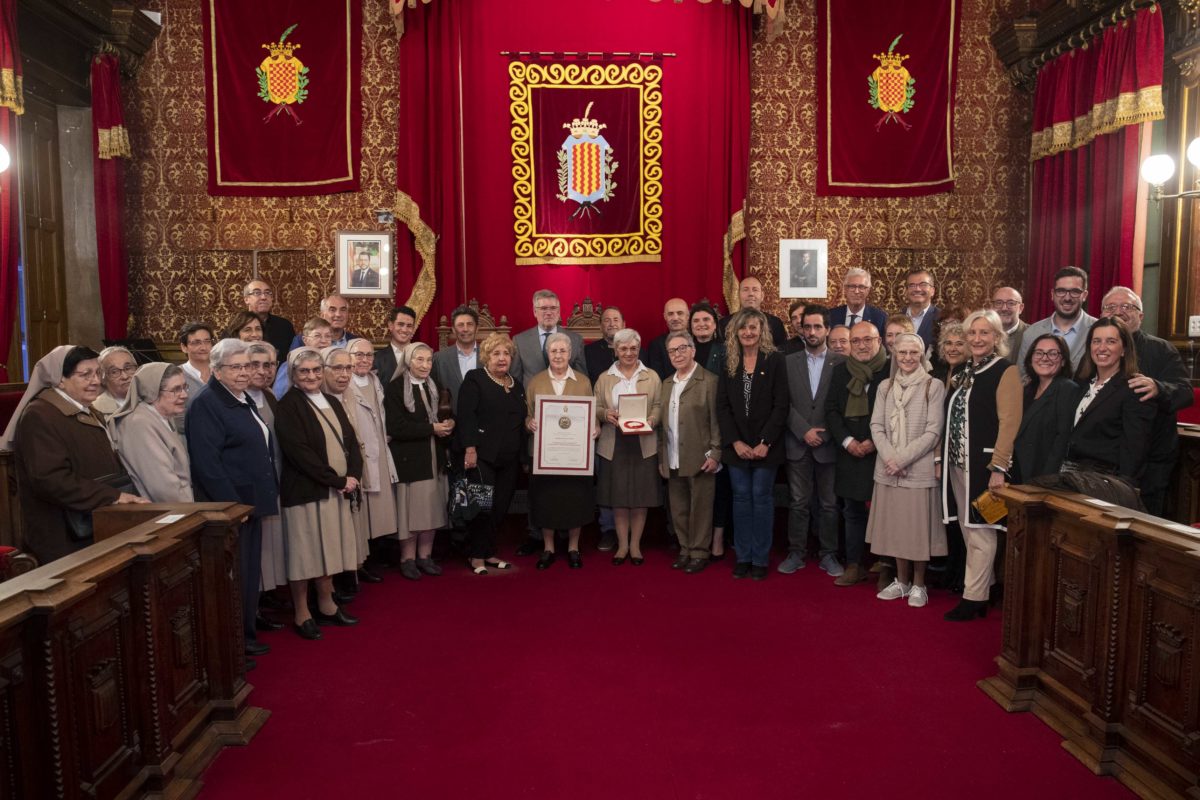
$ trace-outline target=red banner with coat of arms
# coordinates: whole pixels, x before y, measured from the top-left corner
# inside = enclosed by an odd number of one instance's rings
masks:
[[[210,195],[273,196],[323,194],[358,190],[361,134],[361,0],[203,0]]]
[[[951,191],[954,184],[953,130],[961,0],[917,0],[900,4],[892,0],[818,0],[818,111],[817,132],[818,154],[817,195],[912,196]]]

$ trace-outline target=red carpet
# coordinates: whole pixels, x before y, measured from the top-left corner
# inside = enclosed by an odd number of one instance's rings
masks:
[[[841,590],[813,563],[792,577],[772,573],[763,583],[731,580],[728,560],[694,577],[671,571],[667,553],[650,549],[643,567],[611,567],[606,556],[587,548],[583,571],[570,571],[563,560],[541,574],[528,557],[512,572],[476,578],[457,563],[447,563],[445,576],[411,583],[389,570],[385,584],[367,587],[350,609],[363,620],[355,629],[325,628],[322,642],[305,642],[289,631],[263,636],[274,652],[258,659],[251,701],[274,715],[249,747],[225,749],[205,775],[201,798],[742,798],[1000,798],[1049,796],[1095,800],[1133,796],[1114,780],[1094,776],[1059,746],[1059,738],[1031,714],[1007,714],[974,685],[993,672],[1000,634],[999,615],[965,625],[940,620],[956,599],[936,591],[924,610],[875,600],[873,583]]]

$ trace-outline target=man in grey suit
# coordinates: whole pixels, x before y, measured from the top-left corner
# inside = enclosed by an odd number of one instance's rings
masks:
[[[1022,295],[1015,289],[1007,286],[1002,286],[995,289],[990,302],[990,306],[997,314],[1008,337],[1010,359],[1014,360],[1021,351],[1024,332],[1030,325],[1020,318],[1024,307]]]
[[[478,324],[478,313],[468,306],[464,305],[454,309],[451,314],[451,323],[454,335],[454,342],[438,351],[433,359],[433,378],[437,385],[450,391],[452,408],[457,414],[457,402],[459,390],[466,373],[478,366],[478,345],[476,339]]]
[[[791,574],[803,568],[814,488],[819,512],[820,567],[832,576],[840,576],[845,571],[837,559],[838,527],[834,481],[836,451],[825,428],[825,405],[833,368],[844,359],[828,350],[826,343],[829,324],[829,309],[822,305],[810,304],[803,309],[800,330],[805,347],[786,356],[787,373],[791,400],[786,435],[787,473],[790,493],[789,534],[789,556],[777,567],[780,573]]]
[[[1087,346],[1089,331],[1096,319],[1084,311],[1088,295],[1088,274],[1074,265],[1058,269],[1054,277],[1052,295],[1055,311],[1051,316],[1029,325],[1023,334],[1021,347],[1014,360],[1012,352],[1009,357],[1023,370],[1026,353],[1032,342],[1044,333],[1051,333],[1064,339],[1068,346],[1071,359],[1072,371],[1077,370]]]
[[[549,335],[559,331],[566,334],[571,341],[570,368],[582,374],[587,375],[583,338],[578,334],[560,327],[560,303],[556,294],[549,290],[539,290],[533,294],[533,308],[537,325],[518,334],[514,338],[516,357],[509,371],[512,376],[527,386],[534,376],[546,369],[545,342]]]

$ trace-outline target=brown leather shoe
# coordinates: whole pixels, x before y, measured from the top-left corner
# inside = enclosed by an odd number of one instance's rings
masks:
[[[842,576],[835,579],[834,586],[844,587],[853,586],[868,579],[868,575],[858,563],[853,563],[846,566],[845,571]]]

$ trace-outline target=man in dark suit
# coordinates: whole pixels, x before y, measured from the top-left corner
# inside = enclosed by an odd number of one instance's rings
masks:
[[[537,325],[514,336],[516,355],[509,374],[527,386],[535,375],[546,369],[548,364],[545,353],[545,340],[554,332],[563,332],[571,341],[571,357],[568,366],[585,375],[587,370],[584,358],[584,344],[581,335],[560,326],[560,302],[554,291],[540,290],[533,294],[533,307]]]
[[[818,282],[817,267],[814,257],[814,250],[799,250],[790,252],[789,287],[795,289],[807,289],[816,288]]]
[[[837,452],[835,479],[835,494],[843,499],[846,536],[846,567],[843,575],[835,579],[836,586],[852,586],[866,579],[867,575],[861,564],[865,551],[865,539],[868,514],[867,509],[874,487],[874,468],[876,453],[870,430],[870,421],[878,385],[888,376],[889,366],[886,353],[882,348],[882,339],[874,325],[868,322],[860,322],[851,329],[851,358],[833,368],[826,405],[826,428]]]
[[[1009,359],[1015,363],[1022,349],[1022,341],[1025,330],[1029,324],[1020,318],[1024,308],[1022,295],[1012,287],[1002,286],[995,289],[992,295],[990,306],[998,315],[1005,331],[1008,336],[1009,352]]]
[[[1171,473],[1178,456],[1177,412],[1194,404],[1194,395],[1178,350],[1167,341],[1145,333],[1141,328],[1144,316],[1141,298],[1128,288],[1116,286],[1104,295],[1101,309],[1104,316],[1120,317],[1132,333],[1137,357],[1139,374],[1129,380],[1130,386],[1142,402],[1153,404],[1156,411],[1144,470],[1140,484],[1142,501],[1149,512],[1158,516],[1163,514]]]
[[[263,339],[275,347],[279,361],[283,363],[296,333],[292,322],[271,313],[274,300],[274,294],[269,284],[261,280],[252,280],[243,288],[243,298],[248,310],[259,317],[263,330]]]
[[[450,391],[452,408],[456,413],[458,393],[466,373],[478,366],[478,345],[476,338],[478,323],[478,313],[469,306],[463,305],[454,309],[450,316],[455,341],[436,352],[433,362],[433,378],[438,387]]]
[[[238,541],[241,583],[243,628],[246,656],[256,656],[268,652],[270,647],[257,641],[255,625],[261,576],[262,518],[278,513],[278,488],[273,446],[266,434],[268,430],[246,393],[250,380],[248,344],[235,339],[225,339],[211,350],[212,375],[207,390],[200,394],[187,410],[186,433],[196,500],[200,502],[236,502],[254,506],[250,516],[241,526]]]
[[[927,350],[935,346],[938,330],[938,322],[940,318],[940,309],[931,304],[936,292],[933,275],[926,269],[910,269],[905,279],[905,290],[908,304],[905,313],[913,322],[915,333],[923,339]]]
[[[834,487],[834,473],[837,453],[825,425],[825,406],[834,367],[844,360],[827,349],[828,309],[820,304],[809,304],[798,311],[804,347],[786,357],[790,402],[786,435],[787,474],[790,493],[789,536],[789,555],[777,568],[780,573],[790,574],[804,567],[811,505],[815,488],[819,512],[820,567],[836,578],[845,572],[836,557],[838,541],[838,525]]]
[[[398,364],[401,352],[406,345],[411,342],[416,326],[416,312],[407,306],[396,306],[391,311],[386,326],[389,337],[387,345],[376,351],[372,369],[385,387],[393,378]]]
[[[616,360],[616,354],[613,345],[613,337],[616,332],[624,328],[623,314],[616,306],[609,306],[602,311],[601,318],[602,338],[587,344],[584,349],[585,360],[589,379],[594,385],[599,376],[608,370]]]
[[[760,310],[765,297],[761,282],[757,276],[747,274],[739,283],[739,300],[741,308],[752,308]],[[769,330],[776,348],[783,352],[784,345],[788,337],[782,321],[773,314],[764,312],[767,318]],[[733,314],[723,317],[718,323],[718,335],[719,341],[724,342],[729,321]]]
[[[867,303],[872,287],[870,272],[859,268],[850,268],[843,277],[843,293],[845,304],[830,309],[829,318],[830,328],[841,325],[852,326],[861,321],[872,322],[877,328],[881,336],[885,335],[887,315],[882,309]]]
[[[664,306],[663,316],[667,326],[667,332],[653,339],[644,350],[643,356],[645,365],[659,375],[660,380],[664,380],[675,372],[667,353],[665,343],[668,336],[673,333],[687,331],[689,316],[689,307],[686,301],[681,298],[676,297],[668,300]]]
[[[360,250],[356,255],[354,268],[351,275],[350,286],[354,288],[368,288],[375,289],[379,288],[379,273],[370,267],[370,255],[365,251]]]

